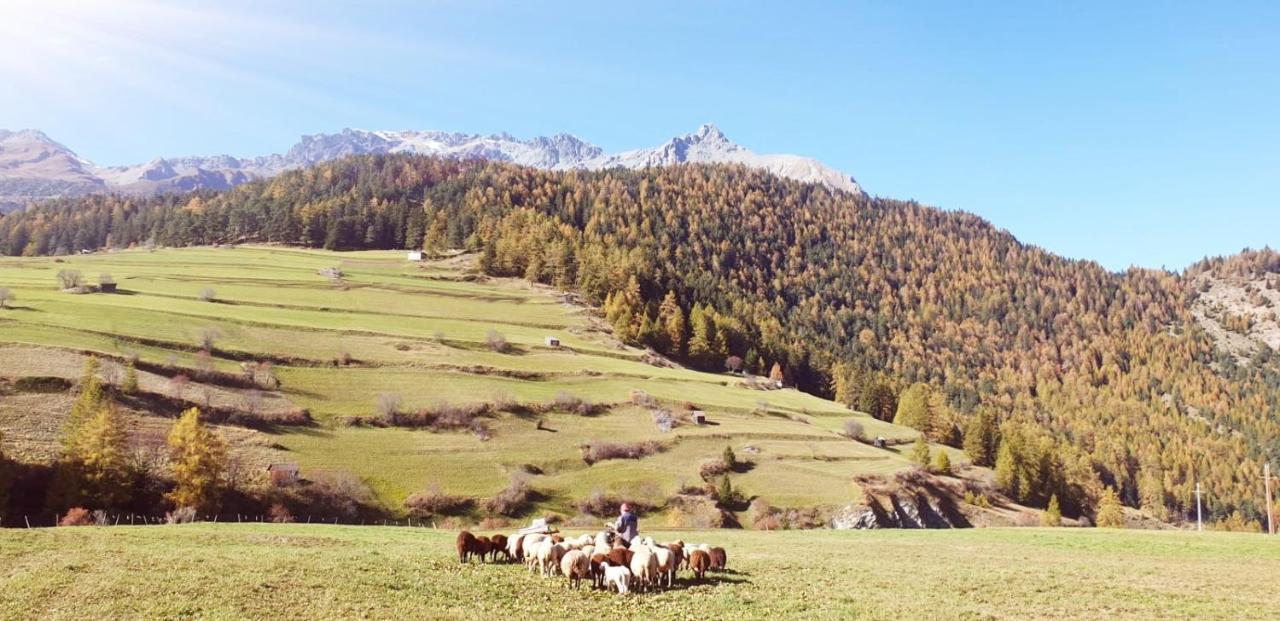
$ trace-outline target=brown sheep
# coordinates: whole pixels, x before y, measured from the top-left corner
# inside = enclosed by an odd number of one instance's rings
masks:
[[[727,558],[725,548],[717,547],[712,547],[709,554],[710,562],[710,569],[717,571],[725,571],[727,567]]]
[[[475,536],[476,547],[474,553],[479,556],[481,562],[486,562],[488,555],[493,551],[493,544],[489,537],[481,535],[482,536]]]
[[[472,555],[481,553],[482,549],[480,544],[475,536],[468,531],[463,531],[459,533],[456,542],[456,546],[460,563],[465,563]]]
[[[701,581],[705,579],[705,574],[711,563],[709,555],[705,552],[701,550],[694,550],[689,557],[689,565],[697,580]]]
[[[664,546],[671,551],[672,555],[671,571],[669,578],[669,585],[674,580],[677,570],[688,561],[684,553],[683,546],[679,543],[669,543]]]
[[[609,551],[607,557],[610,565],[630,567],[631,562],[633,555],[632,551],[626,548],[621,548],[615,547]]]
[[[502,554],[508,562],[513,560],[510,552],[508,548],[508,539],[505,535],[499,534],[495,534],[490,539],[492,545],[490,551],[493,561],[496,562],[499,554]]]
[[[604,581],[604,575],[603,564],[609,561],[609,555],[604,553],[594,553],[590,559],[590,575],[592,579],[593,588],[602,588],[605,586]]]
[[[558,533],[551,535],[551,540],[554,544],[558,544],[564,542],[564,537]]]

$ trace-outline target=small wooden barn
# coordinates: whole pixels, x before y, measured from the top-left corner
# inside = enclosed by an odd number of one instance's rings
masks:
[[[554,336],[545,336],[544,342],[547,347],[558,348],[561,346],[561,342],[559,338]]]
[[[299,478],[299,467],[295,464],[273,463],[267,466],[268,477],[272,485],[279,486],[291,485],[298,482]]]
[[[705,425],[707,421],[706,413],[701,410],[693,410],[691,413],[692,421],[697,425]]]
[[[407,252],[407,261],[419,262],[423,260],[423,252],[419,250],[412,250]]]

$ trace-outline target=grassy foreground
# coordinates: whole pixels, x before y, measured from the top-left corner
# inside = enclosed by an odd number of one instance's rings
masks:
[[[566,581],[532,576],[516,565],[458,565],[452,549],[453,532],[406,528],[303,525],[197,525],[183,526],[0,530],[0,619],[135,618],[462,618],[511,619],[516,614],[537,614],[539,618],[805,618],[983,619],[988,618],[1152,619],[1159,618],[1262,619],[1280,618],[1280,540],[1245,534],[1061,529],[984,529],[945,531],[827,531],[662,533],[659,538],[705,541],[727,547],[731,571],[694,586],[687,571],[677,589],[654,595],[622,596],[567,590]]]

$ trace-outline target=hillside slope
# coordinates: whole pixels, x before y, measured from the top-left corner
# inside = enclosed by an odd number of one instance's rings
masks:
[[[617,341],[592,311],[547,288],[512,279],[487,279],[474,272],[474,256],[418,264],[397,251],[344,253],[271,247],[225,247],[109,253],[60,259],[0,259],[0,282],[18,298],[0,313],[0,431],[5,455],[26,463],[49,463],[59,454],[58,431],[70,407],[70,395],[22,388],[37,378],[78,379],[86,352],[105,358],[102,377],[118,387],[126,361],[137,359],[142,396],[121,399],[130,409],[131,442],[140,453],[162,444],[172,414],[191,404],[244,423],[223,425],[237,455],[237,489],[261,486],[268,462],[297,463],[309,479],[328,473],[352,475],[372,487],[380,506],[401,515],[408,495],[425,490],[486,500],[520,478],[536,492],[535,509],[572,516],[591,495],[622,496],[662,509],[681,488],[702,488],[701,466],[731,447],[747,465],[730,477],[740,491],[782,507],[843,506],[864,501],[857,476],[891,476],[910,467],[907,450],[918,432],[871,418],[821,398],[733,374],[698,372],[663,363]],[[397,412],[485,410],[457,426],[432,431],[383,422],[392,397]],[[108,272],[118,284],[118,292],[79,294],[57,291],[55,273],[75,269],[91,278]],[[665,450],[637,459],[584,460],[583,446],[605,442],[624,445],[653,442]],[[272,361],[279,387],[241,382],[245,362]],[[885,437],[892,445],[881,449],[841,436],[846,420],[860,421],[868,438]],[[695,424],[684,403],[707,412],[708,425]],[[316,422],[298,425],[288,417],[303,407]],[[948,452],[957,468],[966,461],[958,450],[934,447]],[[580,400],[604,406],[580,412]]]
[[[1211,488],[1210,514],[1261,516],[1261,456],[1280,450],[1280,378],[1276,360],[1262,354],[1240,365],[1202,329],[1191,310],[1198,291],[1187,277],[1153,269],[1111,274],[1094,263],[1068,260],[1028,246],[973,215],[830,191],[740,166],[679,166],[627,171],[553,173],[508,165],[400,156],[368,156],[335,162],[213,195],[131,202],[107,197],[57,203],[0,220],[0,253],[45,254],[61,248],[144,243],[183,245],[247,239],[333,248],[464,248],[480,253],[483,270],[573,289],[601,304],[618,335],[709,370],[721,370],[731,354],[762,374],[775,365],[793,384],[892,419],[898,395],[920,383],[930,407],[918,426],[935,440],[958,446],[975,437],[984,463],[995,466],[1004,490],[1023,501],[1041,506],[1056,494],[1068,512],[1089,511],[1105,486],[1115,487],[1126,503],[1174,518],[1193,512],[1195,480]],[[677,314],[688,330],[673,340],[670,332]]]

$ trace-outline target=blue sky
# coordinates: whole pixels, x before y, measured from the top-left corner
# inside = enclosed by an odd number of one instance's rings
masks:
[[[846,3],[652,2],[641,3],[445,2],[154,2],[140,0],[11,0],[0,7],[0,128],[40,128],[89,159],[102,164],[134,163],[159,155],[212,154],[254,155],[285,150],[301,135],[350,127],[511,133],[520,137],[569,131],[610,150],[649,146],[713,120],[731,138],[761,153],[788,152],[812,156],[852,174],[870,192],[979,214],[1027,242],[1119,270],[1129,265],[1180,268],[1205,255],[1232,253],[1246,246],[1280,245],[1280,204],[1273,186],[1280,177],[1280,3],[850,2]]]

